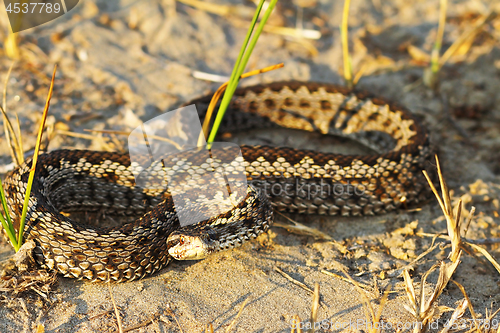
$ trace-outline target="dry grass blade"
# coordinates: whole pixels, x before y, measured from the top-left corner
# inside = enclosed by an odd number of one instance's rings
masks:
[[[404,280],[405,284],[405,288],[411,307],[411,308],[406,305],[403,305],[406,309],[410,313],[417,318],[418,316],[418,305],[416,295],[413,284],[413,281],[410,276],[407,270],[404,270],[403,275]]]
[[[465,238],[467,234],[469,226],[472,221],[475,211],[476,208],[473,205],[470,210],[468,218],[465,224],[465,226],[463,230],[463,237]]]
[[[292,223],[292,225],[288,224],[284,224],[279,222],[274,222],[273,225],[275,227],[279,227],[284,228],[290,232],[295,233],[300,235],[311,236],[317,239],[325,240],[330,241],[335,241],[327,234],[322,232],[317,229],[309,227],[298,222],[297,222],[283,214],[278,211],[275,212],[282,216]]]
[[[123,333],[125,333],[131,331],[136,330],[143,327],[147,326],[153,323],[156,318],[158,314],[156,313],[155,313],[148,319],[135,325],[133,325],[124,329],[123,328]]]
[[[447,223],[448,234],[450,237],[452,246],[452,250],[449,256],[450,260],[454,262],[457,261],[460,254],[461,237],[460,232],[460,221],[459,219],[460,215],[456,218],[454,217],[451,202],[451,200],[447,186],[442,173],[438,157],[435,155],[438,174],[439,179],[442,193],[442,199],[439,195],[434,185],[430,179],[426,171],[424,169],[423,173],[428,182],[430,187],[432,191],[436,197],[444,215],[446,219]],[[459,203],[459,207],[461,211],[461,203]]]
[[[114,150],[108,141],[102,136],[96,136],[88,134],[73,132],[59,129],[55,129],[55,134],[73,137],[90,140],[91,141],[98,139],[104,150],[108,151],[112,151]]]
[[[382,299],[380,301],[380,306],[376,316],[373,322],[374,324],[376,323],[380,323],[380,318],[381,320],[382,313],[384,306],[387,302],[389,294],[391,293],[391,288],[389,284],[384,292]],[[377,331],[375,332],[379,332],[382,325],[372,325],[372,328],[369,330],[372,332]]]
[[[132,135],[142,139],[143,135],[138,133],[114,130],[102,130],[84,129],[84,131],[90,132],[103,133],[113,134],[124,135],[128,135],[126,136]],[[177,143],[176,142],[164,137],[153,135],[149,135],[147,136],[151,139],[155,139],[155,140],[167,142],[173,145],[177,149],[182,151],[182,147]]]
[[[406,270],[403,276],[405,283],[405,287],[410,303],[410,307],[405,305],[405,309],[413,315],[419,323],[419,325],[415,325],[413,332],[425,332],[428,327],[428,325],[433,319],[436,314],[436,308],[433,306],[437,299],[441,294],[448,283],[460,262],[458,257],[456,262],[447,263],[443,262],[433,265],[423,276],[421,280],[420,300],[417,299],[413,285],[413,282]],[[438,267],[440,268],[438,280],[431,296],[426,301],[425,296],[425,288],[427,277]]]
[[[314,294],[314,291],[308,287],[308,286],[301,282],[294,279],[289,275],[283,271],[279,268],[278,267],[274,267],[275,271],[277,272],[287,279],[287,280],[296,285],[312,294]],[[320,301],[320,305],[324,307],[324,303]]]
[[[432,318],[433,312],[429,313],[424,309],[425,297],[425,285],[428,275],[438,267],[437,263],[431,267],[423,276],[421,281],[420,300],[418,303],[415,303],[417,310],[416,315],[416,319],[421,322],[422,322],[425,327],[426,321],[430,321]]]
[[[320,300],[320,291],[319,293],[320,288],[318,283],[315,283],[312,305],[311,310],[311,315],[310,319],[311,327],[308,331],[310,333],[314,333],[314,329],[315,325],[314,325],[317,321],[318,315],[318,311]]]
[[[107,310],[109,311],[104,311],[100,313],[93,315],[89,317],[88,318],[89,322],[90,321],[97,318],[102,317],[102,316],[112,314],[110,313],[114,311],[112,310]]]
[[[500,266],[496,260],[483,248],[477,245],[472,243],[466,242],[466,244],[476,251],[481,253],[495,268],[500,274]]]
[[[6,55],[11,59],[15,60],[20,58],[20,52],[19,48],[18,43],[19,34],[13,33],[9,33],[4,43],[4,47]]]
[[[221,5],[217,4],[209,3],[205,1],[193,0],[177,0],[177,1],[193,7],[203,11],[222,16],[235,16],[233,15],[241,16],[247,18],[251,18],[254,11],[251,9],[246,7],[240,6]]]
[[[365,315],[368,323],[369,321],[370,323],[370,318],[374,324],[375,317],[375,312],[365,292],[360,286],[358,282],[356,281],[343,269],[343,271],[344,275],[348,278],[355,287],[360,295],[363,301],[364,305]]]
[[[308,286],[301,282],[294,279],[289,275],[276,266],[275,269],[275,270],[284,277],[291,282],[296,285],[307,291],[312,294],[314,294],[314,291],[309,288]]]
[[[294,315],[292,318],[291,333],[295,333],[295,329],[297,329],[297,333],[302,333],[301,324],[300,326],[301,321],[300,317],[298,315]]]
[[[453,280],[451,280],[454,284],[458,286],[468,303],[468,307],[475,326],[477,331],[478,330],[479,330],[478,322],[477,320],[477,316],[472,306],[472,304],[466,292],[464,287],[459,283]]]
[[[419,63],[425,63],[425,64],[429,63],[431,59],[428,53],[427,53],[423,50],[415,46],[410,44],[407,48],[407,51],[411,58],[415,61]]]
[[[115,315],[117,320],[118,330],[121,333],[123,333],[122,324],[119,311],[118,311],[113,295],[111,288],[111,285],[109,277],[109,272],[108,274],[108,287],[114,310]]]
[[[264,27],[264,31],[271,33],[298,38],[302,38],[316,40],[321,38],[321,32],[316,30],[308,29],[299,29],[287,27],[271,26]]]
[[[7,108],[6,101],[8,81],[15,63],[14,61],[9,68],[4,82],[3,94],[1,111],[2,113],[4,124],[4,131],[6,139],[11,155],[12,160],[18,165],[22,164],[24,160],[22,147],[20,127],[19,120],[16,113],[18,132],[17,136],[6,112]],[[12,136],[12,142],[10,141]]]
[[[17,128],[16,127],[17,133],[13,132],[10,134],[13,136],[15,148],[16,150],[15,155],[20,165],[24,162],[24,154],[22,136],[19,119],[17,111],[15,111],[16,122]],[[13,68],[16,62],[13,62],[9,68],[8,73],[6,77],[3,95],[3,108],[6,112],[7,109],[6,102],[8,79]]]
[[[432,305],[437,299],[441,294],[448,283],[457,267],[460,262],[458,259],[456,262],[449,263],[441,262],[440,267],[439,276],[434,290],[430,298],[426,301],[424,301],[424,294],[423,292],[424,288],[422,288],[421,301],[421,313],[428,313],[430,310]],[[428,275],[429,274],[425,274],[422,282],[422,286],[423,286]]]
[[[18,157],[16,153],[18,150],[16,142],[17,142],[12,124],[5,111],[3,107],[0,107],[0,110],[2,114],[4,122],[4,130],[7,143],[8,146],[10,151],[12,160],[17,164],[15,165],[19,165],[22,163]],[[14,141],[14,147],[12,144]],[[11,135],[12,137],[12,142],[11,139]]]
[[[17,128],[17,134],[16,139],[17,137],[16,143],[17,155],[16,153],[17,158],[21,164],[24,163],[24,156],[23,139],[22,135],[20,122],[19,117],[17,111],[15,111],[16,122]]]
[[[156,313],[152,315],[151,318],[147,319],[139,324],[133,325],[124,329],[123,328],[123,333],[124,333],[136,330],[142,327],[144,327],[153,324],[158,314]]]
[[[421,322],[422,327],[427,327],[427,323],[428,323],[432,320],[434,313],[433,308],[425,307],[425,285],[428,275],[438,267],[437,263],[431,267],[423,276],[421,281],[420,300],[420,307],[417,307],[417,314],[416,319]],[[425,329],[414,328],[414,332],[419,332]],[[428,305],[432,305],[433,303],[429,301]],[[435,295],[437,293],[432,293]]]
[[[351,279],[346,278],[342,276],[325,270],[321,270],[320,272],[327,275],[337,278],[343,281],[351,284],[354,285],[353,280]],[[369,289],[371,286],[365,283],[360,282],[356,281],[360,287],[366,291],[371,292]]]
[[[381,314],[386,303],[390,292],[390,287],[387,288],[380,302],[380,306],[376,315],[373,307],[370,302],[367,296],[365,291],[361,288],[360,284],[356,281],[344,270],[342,271],[347,278],[355,287],[363,300],[364,307],[366,319],[366,325],[368,333],[375,333],[379,332],[383,325],[380,325]]]
[[[234,26],[241,27],[248,27],[250,22],[237,18],[238,16],[244,18],[251,18],[253,13],[252,9],[241,6],[235,6],[214,4],[203,1],[195,0],[177,0],[177,1],[196,8],[203,11],[230,18]],[[316,40],[321,38],[321,32],[316,30],[308,29],[299,29],[287,27],[275,26],[266,26],[262,29],[267,32],[297,38],[303,38]]]
[[[435,195],[441,208],[443,212],[446,212],[446,208],[434,185],[425,170],[423,170],[423,173],[428,182],[431,189]]]
[[[213,82],[216,82],[223,83],[229,80],[229,77],[223,75],[219,75],[205,72],[197,71],[192,71],[192,76],[197,79]]]
[[[462,247],[463,249],[463,244],[465,243],[470,244],[483,245],[487,245],[496,244],[500,243],[500,238],[493,238],[475,239],[463,238]],[[435,234],[429,233],[419,232],[415,234],[420,237],[430,237],[444,239],[448,241],[449,241],[449,237],[448,235],[440,234]]]
[[[436,155],[436,160],[439,178],[442,190],[443,199],[440,198],[436,189],[425,171],[422,171],[428,182],[440,205],[447,222],[448,233],[452,246],[452,250],[449,257],[452,262],[458,262],[461,253],[461,249],[465,244],[469,247],[482,254],[494,267],[500,274],[500,266],[496,260],[483,248],[477,245],[472,242],[462,241],[460,233],[460,222],[462,206],[462,202],[460,199],[458,206],[456,219],[453,215],[453,212],[451,208],[451,201],[446,183],[442,174],[439,161]],[[472,218],[476,208],[472,207],[466,225],[467,230]]]
[[[493,12],[490,12],[480,18],[475,24],[473,28],[463,34],[451,45],[443,55],[439,61],[439,65],[442,66],[455,54],[466,41],[470,39],[475,37],[480,31],[485,24],[491,21],[497,17],[497,13]]]
[[[497,326],[493,321],[492,323],[492,319],[500,312],[500,308],[499,308],[490,315],[488,317],[488,311],[486,311],[486,315],[487,319],[485,320],[483,324],[483,328],[489,328]],[[499,322],[495,323],[498,324],[498,323]],[[469,302],[470,304],[470,301]],[[487,326],[489,327],[486,327]]]
[[[233,320],[226,330],[226,333],[229,333],[236,322],[237,320],[240,316],[242,312],[249,300],[247,297],[241,306],[239,311],[237,315]]]
[[[181,333],[183,333],[182,327],[180,325],[179,321],[178,321],[176,316],[175,315],[175,314],[169,306],[167,309],[167,310],[169,314],[173,317]],[[212,327],[212,331],[213,333],[213,329]]]
[[[454,311],[451,317],[445,326],[441,333],[446,333],[451,329],[449,328],[454,328],[456,320],[462,317],[465,312],[465,311],[469,305],[469,301],[466,299],[462,299],[460,303]]]
[[[447,214],[452,216],[452,212],[451,197],[450,199],[448,188],[442,173],[441,167],[439,161],[439,159],[437,155],[435,155],[437,170],[440,184],[442,192],[442,196],[445,208],[446,208],[446,212]]]
[[[193,0],[177,0],[177,1],[204,11],[214,14],[222,16],[226,16],[230,14],[232,10],[231,6],[226,6],[208,3],[203,1]]]
[[[346,85],[349,89],[353,89],[352,70],[352,66],[351,59],[349,54],[348,41],[348,22],[349,12],[350,0],[345,0],[344,3],[343,14],[342,18],[341,31],[341,35],[343,55],[343,59],[344,77]]]
[[[440,244],[435,244],[435,239],[440,235],[432,235],[434,236],[430,247],[411,262],[403,267],[396,270],[387,275],[391,276],[389,277],[394,277],[398,276],[406,270],[407,270],[411,267],[413,267],[416,263],[435,249]],[[417,237],[421,235],[417,233]]]
[[[263,31],[273,34],[285,36],[288,36],[295,39],[297,42],[301,40],[316,40],[321,38],[321,32],[316,30],[308,29],[301,29],[289,27],[273,26],[269,25],[264,27]],[[231,22],[234,26],[239,27],[246,27],[250,24],[247,21],[235,18],[231,18]]]
[[[274,227],[278,227],[283,228],[292,233],[305,236],[310,236],[315,238],[316,239],[326,240],[329,241],[333,241],[333,239],[328,235],[314,228],[311,228],[297,222],[292,225],[278,222],[274,222],[272,226]]]

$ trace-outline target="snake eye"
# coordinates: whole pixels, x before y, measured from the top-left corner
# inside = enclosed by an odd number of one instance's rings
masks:
[[[179,240],[179,245],[183,245],[184,243],[184,238],[182,235]]]

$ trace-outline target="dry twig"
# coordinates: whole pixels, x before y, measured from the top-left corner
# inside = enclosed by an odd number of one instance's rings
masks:
[[[236,321],[240,316],[242,312],[249,300],[249,298],[247,298],[243,303],[240,308],[239,312],[238,313],[226,330],[226,333],[229,333],[232,328],[234,325]]]
[[[119,311],[118,311],[113,295],[111,288],[110,280],[109,277],[109,273],[108,275],[108,287],[114,310],[115,314],[117,320],[118,330],[120,333],[123,333],[122,324]]]
[[[315,283],[315,286],[313,295],[313,299],[311,309],[311,315],[310,319],[311,327],[308,331],[308,333],[314,333],[315,328],[314,330],[315,325],[313,325],[317,322],[318,314],[318,310],[320,302],[320,291],[319,293],[320,288],[318,283]]]

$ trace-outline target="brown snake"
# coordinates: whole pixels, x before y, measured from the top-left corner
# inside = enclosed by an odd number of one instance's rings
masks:
[[[263,146],[242,146],[243,165],[252,187],[248,187],[247,197],[230,212],[195,225],[180,227],[169,193],[154,196],[135,186],[129,154],[75,150],[60,150],[40,155],[28,211],[25,238],[35,240],[35,259],[43,267],[56,270],[65,276],[79,279],[124,281],[138,279],[158,271],[174,257],[178,259],[201,258],[214,251],[235,247],[265,231],[272,221],[272,205],[275,209],[300,213],[352,216],[381,214],[426,200],[427,188],[421,173],[431,154],[427,132],[408,111],[386,101],[330,84],[291,82],[276,82],[237,90],[223,123],[223,130],[230,131],[277,126],[349,137],[380,151],[376,154],[363,156],[331,154],[313,151]],[[16,221],[20,215],[31,161],[10,173],[5,181],[9,205]],[[61,212],[96,211],[139,218],[118,227],[95,227],[79,222]],[[188,103],[197,105],[199,114],[203,117],[211,95]],[[190,252],[197,243],[202,245],[194,253]]]

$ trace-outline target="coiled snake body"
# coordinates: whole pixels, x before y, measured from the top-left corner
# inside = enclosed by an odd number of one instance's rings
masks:
[[[425,200],[427,191],[421,173],[431,153],[427,132],[407,110],[362,93],[355,93],[334,85],[321,83],[277,82],[237,90],[223,124],[225,130],[241,130],[276,126],[350,137],[382,152],[366,156],[342,155],[303,150],[262,146],[242,146],[241,151],[244,159],[241,163],[252,186],[245,190],[245,196],[231,211],[196,224],[181,228],[169,193],[148,193],[135,185],[129,155],[125,154],[79,150],[59,150],[40,155],[30,200],[25,238],[35,240],[35,259],[41,266],[56,270],[66,276],[80,279],[124,281],[138,279],[158,271],[172,259],[201,258],[214,251],[235,247],[267,230],[272,221],[272,208],[291,212],[351,216],[381,214]],[[31,160],[8,175],[5,182],[10,209],[17,220],[20,216]],[[117,228],[90,226],[76,221],[62,213],[95,211],[140,217]],[[202,118],[211,95],[186,104],[196,104]],[[216,202],[215,194],[206,187],[207,200],[199,209],[207,209]]]

